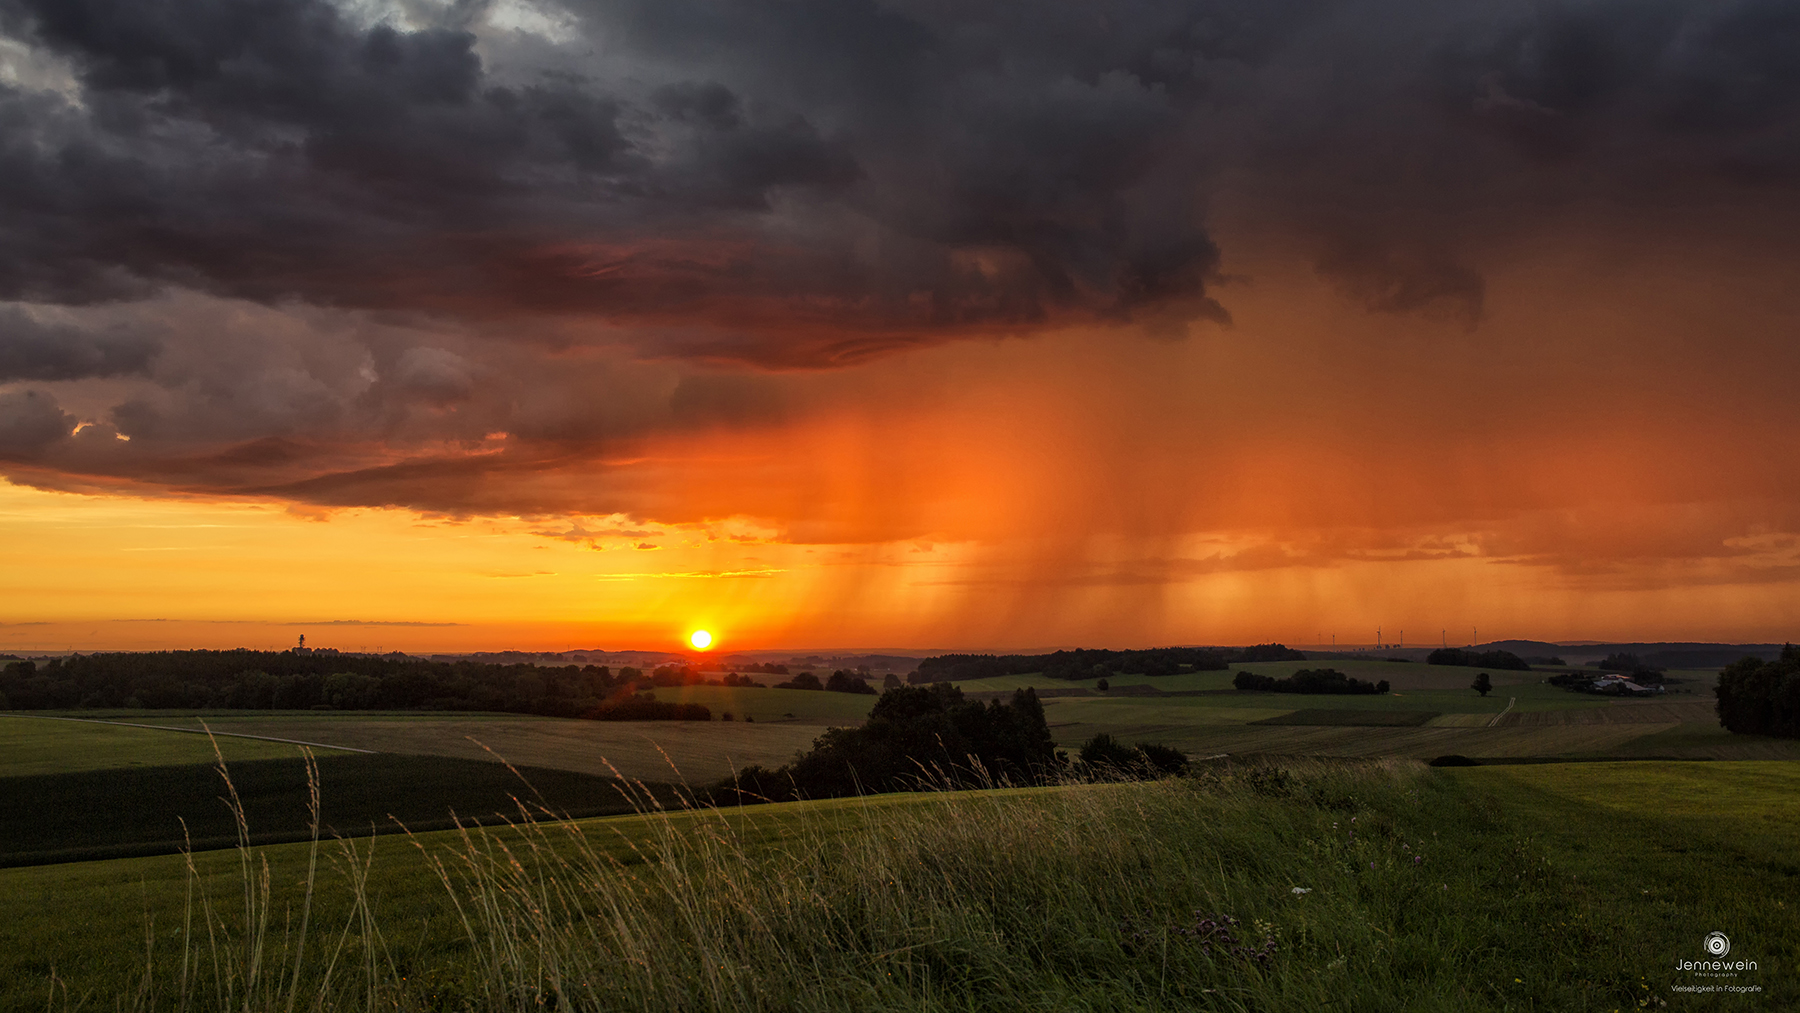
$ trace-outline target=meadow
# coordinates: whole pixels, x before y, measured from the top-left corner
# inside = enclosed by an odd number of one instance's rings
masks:
[[[294,746],[231,737],[240,734],[275,737],[369,751],[494,762],[559,769],[598,776],[614,775],[660,781],[685,777],[701,783],[728,776],[734,768],[757,763],[780,764],[808,746],[826,726],[823,720],[803,724],[795,721],[745,723],[664,721],[608,722],[509,715],[414,712],[124,712],[83,712],[96,719],[140,722],[192,730],[211,727],[228,756],[295,756]],[[66,748],[46,748],[38,765],[44,771],[68,769],[90,762],[77,739],[70,739]],[[205,735],[138,730],[171,741],[189,763],[211,757]],[[783,691],[802,698],[841,694]],[[0,732],[9,726],[0,716]]]
[[[1357,661],[1335,668],[1396,687],[1387,697],[1320,697],[1235,692],[1225,672],[1062,682],[1024,675],[962,683],[975,696],[1038,687],[1058,746],[1071,752],[1094,732],[1179,746],[1200,759],[1191,776],[1162,782],[913,794],[712,811],[680,808],[680,782],[707,783],[749,763],[782,764],[830,725],[860,723],[875,696],[707,686],[657,690],[660,699],[703,703],[734,722],[594,722],[491,714],[83,711],[83,721],[0,714],[0,865],[0,894],[0,1008],[243,1008],[419,1009],[628,1008],[661,1009],[1515,1009],[1734,1008],[1731,996],[1675,992],[1674,959],[1700,959],[1699,936],[1719,928],[1762,963],[1755,980],[1769,1000],[1796,1002],[1793,838],[1800,829],[1800,743],[1724,733],[1710,709],[1710,673],[1685,673],[1665,697],[1621,701],[1545,686],[1542,673],[1498,673],[1488,698],[1469,690],[1472,669]],[[299,747],[271,739],[316,743],[322,800],[313,814]],[[223,805],[213,742],[232,772],[244,821]],[[1431,769],[1418,762],[1452,753],[1489,766]],[[1281,677],[1300,663],[1240,666]]]
[[[15,712],[0,712],[0,778],[139,767],[152,767],[209,763],[215,759],[215,748],[204,735],[174,734],[162,730],[84,719],[57,719]],[[233,761],[294,757],[296,753],[292,745],[246,738],[221,738],[217,744],[226,760]],[[118,717],[119,721],[142,721],[142,712],[132,712],[133,716]]]
[[[1572,693],[1543,683],[1544,672],[1494,672],[1495,688],[1485,699],[1469,689],[1472,669],[1376,661],[1329,662],[1354,678],[1389,681],[1395,692],[1384,696],[1316,697],[1234,691],[1230,672],[1201,672],[1162,677],[1114,676],[1105,692],[1092,680],[1063,681],[1023,675],[958,683],[971,696],[1003,696],[1026,686],[1040,690],[1058,747],[1072,751],[1099,731],[1135,741],[1159,741],[1201,756],[1400,756],[1428,759],[1449,753],[1491,759],[1586,758],[1800,759],[1800,742],[1724,733],[1711,709],[1711,673],[1676,673],[1671,693],[1652,700],[1623,700]],[[859,724],[877,697],[813,691],[690,686],[655,690],[659,701],[701,703],[733,722],[604,722],[499,714],[393,712],[81,712],[81,718],[219,731],[229,760],[294,755],[291,746],[223,735],[255,735],[377,752],[511,763],[594,775],[708,784],[748,765],[778,766],[802,751],[828,726]],[[212,755],[204,737],[0,715],[0,774],[205,761]],[[1238,666],[1280,678],[1310,663],[1280,662]]]
[[[840,1009],[1566,1010],[1783,1008],[1800,1001],[1800,923],[1789,909],[1800,875],[1789,846],[1800,829],[1800,769],[1786,762],[1604,763],[1435,769],[1401,760],[1219,765],[1164,781],[918,794],[505,827],[200,854],[0,870],[0,1008],[69,1009],[260,1008],[457,1009],[835,1010]],[[1763,990],[1751,997],[1676,991],[1701,979],[1671,969],[1678,959],[1701,960],[1704,934],[1729,933],[1734,954],[1759,964],[1729,981]]]

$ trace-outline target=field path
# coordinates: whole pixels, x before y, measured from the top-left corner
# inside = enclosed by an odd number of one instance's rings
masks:
[[[1487,727],[1493,727],[1497,726],[1503,716],[1512,710],[1517,702],[1517,697],[1511,697],[1506,708],[1497,714],[1488,722]]]
[[[238,732],[229,732],[213,729],[149,724],[99,719],[88,719],[47,715],[33,715],[16,713],[8,716],[29,717],[44,720],[67,721],[146,729],[251,739],[350,752],[371,754],[378,751],[369,749]]]

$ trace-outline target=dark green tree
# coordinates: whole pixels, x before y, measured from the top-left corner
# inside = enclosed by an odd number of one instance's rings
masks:
[[[1723,727],[1734,733],[1800,738],[1800,648],[1788,643],[1777,660],[1765,662],[1754,657],[1746,657],[1726,667],[1721,673],[1715,688],[1717,713]]]
[[[834,797],[912,789],[922,782],[975,788],[1001,781],[1032,784],[1055,764],[1055,750],[1041,704],[1032,689],[1017,690],[1009,702],[992,701],[985,705],[965,699],[960,689],[942,682],[894,689],[883,693],[861,728],[830,728],[814,742],[813,750],[778,770],[751,766],[717,787],[714,796],[726,802]]]
[[[1471,688],[1477,691],[1482,697],[1486,697],[1493,688],[1493,684],[1489,674],[1485,672],[1481,672],[1476,677],[1472,684]]]
[[[816,675],[810,672],[801,672],[793,675],[788,681],[776,684],[775,688],[810,690],[821,690],[825,688]]]

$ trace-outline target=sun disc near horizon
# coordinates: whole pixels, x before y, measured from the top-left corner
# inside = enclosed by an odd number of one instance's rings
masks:
[[[703,629],[694,631],[689,638],[690,645],[696,650],[704,651],[711,647],[713,638],[709,631]]]

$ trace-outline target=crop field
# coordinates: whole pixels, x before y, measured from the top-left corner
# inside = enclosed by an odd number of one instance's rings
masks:
[[[0,778],[27,775],[203,763],[214,760],[214,748],[207,736],[77,720],[61,720],[13,712],[0,712]],[[228,761],[297,757],[294,745],[239,738],[219,738],[219,748]],[[140,711],[119,720],[159,722]]]
[[[1201,756],[1234,755],[1434,758],[1445,753],[1499,759],[1543,757],[1597,758],[1800,759],[1800,743],[1728,734],[1719,729],[1708,694],[1676,692],[1651,700],[1622,700],[1572,693],[1542,683],[1543,673],[1507,673],[1485,699],[1468,688],[1473,669],[1371,661],[1327,663],[1360,678],[1410,687],[1382,696],[1319,697],[1234,691],[1227,672],[1190,673],[1167,677],[1116,676],[1110,691],[1100,692],[1094,680],[1063,682],[1025,675],[960,683],[965,692],[1000,695],[1025,686],[1083,694],[1044,697],[1046,715],[1059,748],[1073,751],[1094,734],[1105,731],[1128,741],[1157,741]],[[732,722],[596,722],[512,715],[332,712],[84,712],[81,717],[196,729],[210,725],[230,762],[294,756],[294,746],[231,735],[255,735],[382,753],[492,761],[606,777],[616,773],[649,781],[713,782],[750,763],[776,767],[807,748],[826,726],[860,724],[877,697],[810,691],[695,686],[657,689],[658,699],[702,703]],[[213,746],[199,734],[9,715],[0,722],[0,777],[210,762]],[[1308,663],[1283,662],[1240,667],[1281,676]],[[1701,690],[1702,675],[1688,673],[1682,688]]]
[[[697,703],[707,706],[717,720],[725,713],[731,713],[738,722],[750,717],[757,723],[790,722],[820,726],[861,724],[879,697],[870,695],[802,690],[708,686],[669,687],[654,690],[657,700],[684,703]],[[760,681],[781,681],[782,676],[755,676]],[[879,680],[873,683],[879,691]]]
[[[1409,727],[1423,726],[1440,715],[1430,711],[1351,709],[1304,709],[1260,720],[1250,723],[1265,726],[1302,725],[1313,726]]]
[[[494,761],[500,758],[517,765],[559,769],[598,776],[621,775],[653,781],[688,780],[697,784],[727,777],[734,768],[754,763],[781,764],[811,745],[823,726],[786,722],[609,722],[530,717],[403,713],[363,714],[328,712],[233,712],[197,717],[190,714],[165,714],[139,720],[162,725],[199,728],[202,721],[216,731],[286,738],[370,751]],[[201,749],[181,763],[209,759],[212,751],[205,737],[176,732],[144,732],[186,744],[193,739]],[[294,756],[293,746],[279,746],[272,755]],[[220,736],[221,743],[260,743]]]
[[[231,762],[229,787],[214,765],[160,766],[21,776],[2,780],[7,806],[0,813],[0,865],[23,865],[178,852],[185,844],[197,850],[230,847],[237,842],[238,826],[224,799],[235,790],[254,841],[261,843],[305,839],[309,833],[309,785],[304,761],[298,757]],[[485,822],[518,817],[520,804],[561,814],[590,815],[632,811],[629,793],[636,789],[609,778],[528,767],[511,769],[493,762],[392,754],[337,754],[318,757],[316,771],[321,794],[320,827],[327,837],[451,826],[456,816]],[[659,799],[673,798],[671,788],[652,786]]]
[[[1280,767],[1226,767],[1164,782],[880,797],[453,833],[326,843],[319,853],[312,947],[293,949],[310,856],[306,844],[257,848],[270,869],[268,899],[244,891],[241,856],[229,851],[197,855],[192,883],[179,856],[0,870],[0,1008],[146,1008],[133,995],[176,1007],[183,952],[196,959],[198,1009],[216,1009],[221,979],[245,991],[250,926],[269,911],[266,961],[305,972],[266,976],[257,1007],[280,1007],[285,980],[301,1002],[411,1009],[543,1006],[664,1010],[1100,1008],[1126,1010],[1714,1010],[1791,1008],[1800,998],[1800,922],[1790,909],[1800,883],[1790,844],[1800,833],[1800,767],[1790,763],[1628,763],[1434,769],[1401,762],[1301,763]],[[1763,990],[1753,997],[1679,993],[1697,978],[1669,969],[1678,959],[1702,959],[1702,935],[1716,928],[1759,968],[1735,979]],[[1215,935],[1229,914],[1245,949],[1203,948]],[[340,961],[334,985],[318,969],[328,958]],[[187,908],[190,887],[209,907]],[[593,903],[617,917],[588,918]]]
[[[1166,691],[1231,690],[1234,673],[1240,670],[1281,678],[1305,668],[1333,668],[1353,678],[1371,682],[1387,680],[1395,691],[1424,690],[1466,690],[1477,669],[1379,661],[1325,661],[1321,660],[1234,664],[1230,671],[1187,672],[1168,676],[1149,677],[1127,673],[1108,677],[1112,686],[1144,683]],[[1076,687],[1096,689],[1098,680],[1050,680],[1038,675],[1027,674],[958,682],[967,691],[996,691],[1032,687]],[[1545,676],[1543,672],[1489,671],[1495,686],[1535,685]]]
[[[996,694],[1027,686],[1077,695],[1045,695],[1046,713],[1060,747],[1071,750],[1096,733],[1106,732],[1130,741],[1155,741],[1199,754],[1428,758],[1448,754],[1504,759],[1541,757],[1592,758],[1800,759],[1800,742],[1726,734],[1718,725],[1710,694],[1711,672],[1675,672],[1670,693],[1645,701],[1577,694],[1544,683],[1545,672],[1490,672],[1496,688],[1485,698],[1468,688],[1477,669],[1379,661],[1323,662],[1244,664],[1235,668],[1281,677],[1303,667],[1332,667],[1365,681],[1388,680],[1395,690],[1386,695],[1325,697],[1233,691],[1228,672],[1187,673],[1168,677],[1114,676],[1108,691],[1099,691],[1096,680],[1050,681],[1030,674],[960,682],[965,691]]]

